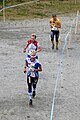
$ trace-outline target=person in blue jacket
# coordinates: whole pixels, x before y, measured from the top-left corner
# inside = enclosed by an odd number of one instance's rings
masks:
[[[29,101],[29,105],[32,105],[32,96],[34,98],[36,94],[36,87],[39,77],[39,72],[42,71],[42,66],[38,59],[36,59],[36,52],[33,51],[30,55],[30,58],[26,58],[24,66],[24,73],[28,74],[27,75],[27,81],[28,89]]]

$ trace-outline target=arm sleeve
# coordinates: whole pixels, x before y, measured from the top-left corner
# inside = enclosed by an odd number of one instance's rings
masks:
[[[40,63],[36,63],[35,66],[36,69],[39,69],[37,68],[42,66],[41,65]]]
[[[40,47],[40,45],[41,44],[37,43],[37,47]]]

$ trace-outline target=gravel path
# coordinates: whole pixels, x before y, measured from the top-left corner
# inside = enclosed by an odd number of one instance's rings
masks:
[[[59,49],[57,52],[54,48],[54,50],[51,49],[50,35],[49,19],[35,19],[30,21],[28,20],[20,21],[8,22],[2,23],[4,22],[0,22],[0,120],[50,120],[50,115],[52,106],[53,96],[55,88],[56,81],[59,69],[61,64],[62,54],[62,49],[64,45],[65,39],[67,32],[69,29],[71,21],[75,16],[75,15],[72,16],[59,16],[60,20],[61,18],[62,27],[60,31],[60,38]],[[63,56],[62,72],[60,73],[63,73],[59,75],[54,107],[54,111],[53,118],[55,120],[80,120],[80,67],[80,20],[79,22],[78,31],[76,35],[74,33],[74,26],[72,30],[72,35],[71,48],[67,50],[66,48],[65,50]],[[29,38],[31,33],[33,33],[34,32],[37,34],[37,38],[41,45],[43,49],[42,48],[42,52],[39,53],[39,60],[41,61],[43,69],[42,73],[40,73],[40,78],[37,87],[37,95],[33,101],[33,107],[28,106],[28,99],[25,75],[23,72],[23,68],[24,62],[26,55],[23,53],[23,49],[26,43]],[[63,88],[60,87],[63,82]]]

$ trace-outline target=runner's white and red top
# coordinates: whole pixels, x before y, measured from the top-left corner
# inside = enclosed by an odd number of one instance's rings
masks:
[[[39,43],[36,41],[32,42],[31,40],[28,40],[28,42],[26,46],[27,46],[27,47],[26,51],[27,55],[31,56],[30,55],[32,51],[36,51],[38,47],[40,47]]]

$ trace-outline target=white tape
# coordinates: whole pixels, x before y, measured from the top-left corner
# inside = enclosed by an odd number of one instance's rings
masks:
[[[30,3],[38,2],[40,0],[36,0],[32,1],[24,3],[11,6],[8,6],[0,10],[1,13],[3,10],[15,7],[20,6],[27,4],[32,4]]]

